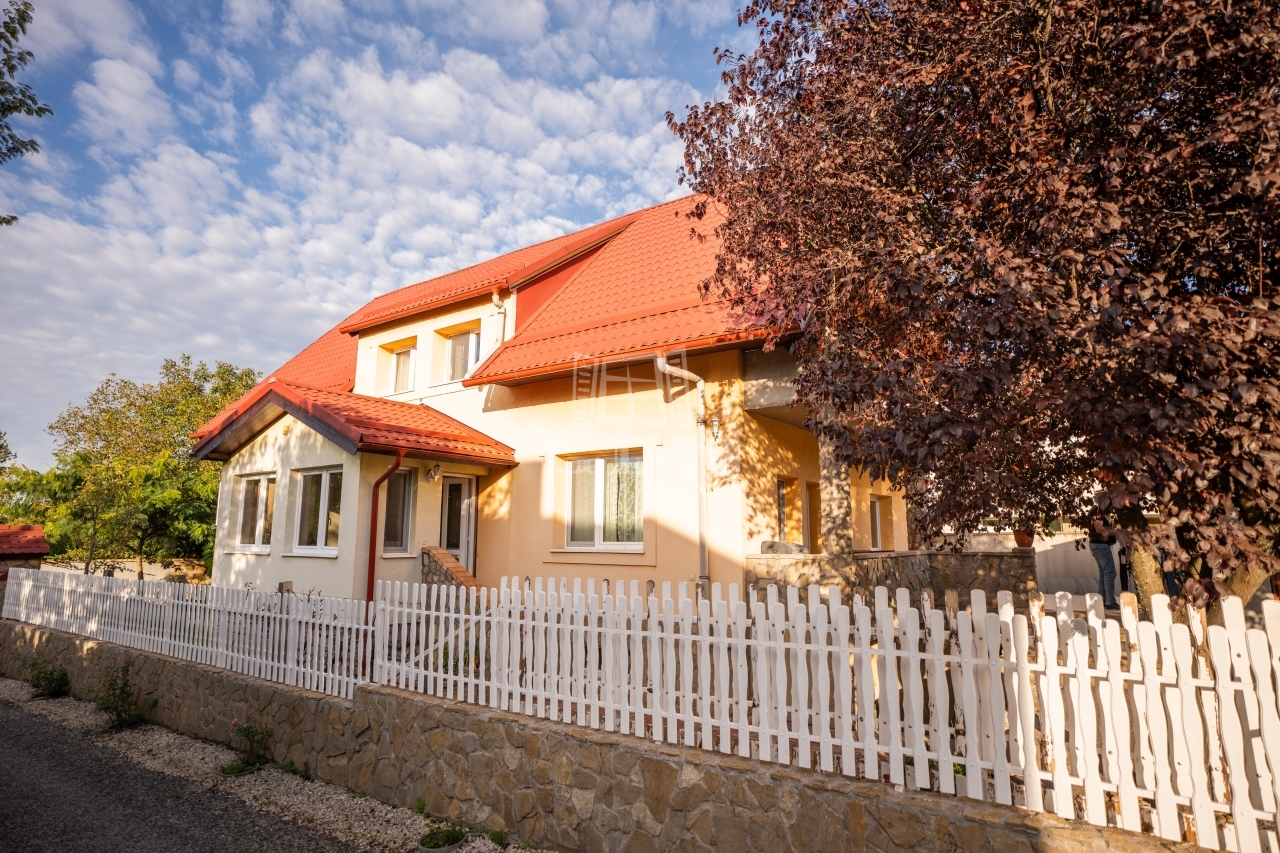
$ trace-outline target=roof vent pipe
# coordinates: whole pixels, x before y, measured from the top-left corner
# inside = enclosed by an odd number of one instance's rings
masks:
[[[664,353],[656,358],[657,372],[696,383],[697,395],[696,399],[698,435],[697,448],[698,525],[699,531],[699,577],[701,584],[705,587],[709,585],[708,547],[707,540],[707,499],[705,435],[706,415],[704,394],[705,384],[703,378],[687,370],[671,366]]]
[[[496,340],[496,344],[500,346],[504,342],[505,336],[506,308],[499,296],[499,289],[495,287],[491,292],[492,303],[497,310],[496,314],[498,318]]]

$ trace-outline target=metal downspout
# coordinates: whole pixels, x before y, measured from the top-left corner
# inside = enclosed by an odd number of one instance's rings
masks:
[[[705,586],[709,586],[709,569],[707,531],[707,502],[705,430],[706,416],[704,395],[705,385],[703,378],[687,370],[670,366],[664,353],[656,359],[657,369],[660,373],[681,378],[696,383],[697,393],[697,423],[699,432],[697,446],[698,462],[697,467],[699,547],[699,581]]]
[[[390,468],[377,478],[372,487],[371,514],[369,537],[369,550],[367,580],[366,602],[374,601],[375,584],[376,546],[379,507],[380,503],[380,487],[388,478],[400,468],[405,454],[405,450],[397,450],[394,464]]]

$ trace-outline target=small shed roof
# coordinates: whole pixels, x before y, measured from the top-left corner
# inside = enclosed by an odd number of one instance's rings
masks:
[[[50,551],[42,525],[0,525],[0,556],[17,555],[47,555]]]

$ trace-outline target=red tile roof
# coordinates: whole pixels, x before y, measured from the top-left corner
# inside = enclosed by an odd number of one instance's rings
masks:
[[[47,555],[50,551],[49,546],[45,537],[42,525],[0,525],[0,555]]]
[[[566,371],[582,358],[618,360],[676,349],[693,349],[731,345],[756,336],[740,328],[726,302],[700,299],[698,286],[714,272],[718,243],[713,237],[701,241],[691,236],[691,223],[685,217],[695,200],[682,199],[642,211],[628,228],[603,247],[578,275],[563,286],[533,317],[521,321],[521,328],[462,384],[469,386],[520,381]],[[697,225],[699,232],[710,235],[722,220],[714,211]]]
[[[484,465],[514,465],[514,449],[430,407],[331,390],[312,388],[274,380],[261,384],[235,404],[229,417],[201,438],[191,453],[198,458],[225,459],[264,428],[288,412],[349,451],[390,452],[402,449],[412,456],[450,459]]]
[[[697,288],[714,270],[718,244],[712,235],[701,241],[690,236],[691,223],[684,217],[696,200],[690,197],[642,210],[375,298],[287,362],[242,398],[192,434],[198,440],[219,432],[265,394],[271,379],[299,388],[348,392],[354,383],[358,331],[391,322],[488,293],[494,287],[515,288],[595,249],[584,267],[528,317],[518,317],[519,330],[462,384],[469,386],[527,381],[569,371],[579,358],[621,360],[682,348],[687,351],[737,345],[760,335],[739,327],[725,302],[701,300]],[[697,226],[700,232],[710,236],[720,221],[713,212]]]

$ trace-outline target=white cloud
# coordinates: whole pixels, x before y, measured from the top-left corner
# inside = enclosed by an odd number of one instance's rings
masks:
[[[161,359],[183,353],[271,370],[373,295],[680,194],[674,179],[682,148],[665,127],[663,112],[702,98],[686,83],[624,67],[650,48],[666,18],[706,0],[681,0],[674,11],[647,2],[398,0],[298,0],[275,9],[268,1],[225,0],[220,18],[192,23],[161,66],[141,15],[121,0],[49,0],[36,11],[46,26],[38,46],[52,56],[92,51],[72,89],[82,147],[54,138],[43,154],[0,172],[0,208],[23,216],[17,228],[0,229],[0,315],[6,318],[6,345],[0,352],[0,425],[30,464],[45,465],[48,442],[39,429],[111,371],[139,379],[153,377]],[[100,159],[107,176],[88,187],[77,185],[85,151]],[[271,62],[235,46],[249,42],[270,45]],[[411,3],[412,16],[396,20],[397,3]],[[98,5],[116,10],[113,19],[85,9]],[[302,51],[288,47],[288,37],[308,43]]]
[[[100,59],[89,65],[93,83],[81,81],[73,85],[72,96],[81,112],[78,125],[92,142],[92,150],[117,154],[136,154],[152,147],[174,127],[175,121],[167,97],[147,72],[122,60]]]
[[[223,7],[224,32],[231,44],[241,44],[261,41],[267,36],[274,16],[274,10],[270,0],[225,0]]]

